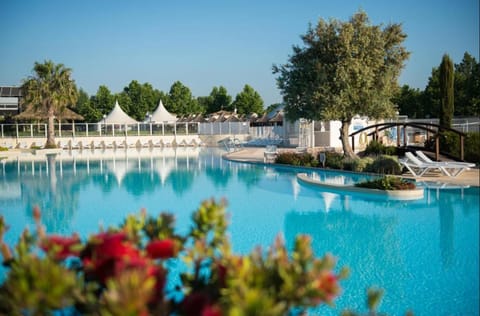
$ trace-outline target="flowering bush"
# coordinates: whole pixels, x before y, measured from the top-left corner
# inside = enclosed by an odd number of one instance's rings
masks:
[[[60,310],[64,313],[106,315],[286,315],[293,311],[305,311],[320,304],[331,304],[340,291],[339,281],[347,274],[343,268],[339,274],[334,273],[335,260],[330,254],[318,259],[313,254],[308,236],[298,236],[289,255],[282,238],[278,237],[268,251],[257,248],[250,255],[242,256],[233,254],[226,234],[227,224],[225,213],[225,202],[204,201],[192,217],[193,224],[188,234],[181,236],[174,232],[174,216],[162,213],[157,217],[148,216],[145,211],[127,217],[121,226],[102,231],[83,240],[77,235],[67,236],[47,235],[41,223],[40,209],[34,208],[36,230],[33,234],[25,229],[13,251],[2,239],[7,227],[0,216],[0,245],[5,264],[9,267],[8,275],[0,290],[0,314],[17,315],[44,315]]]
[[[383,177],[376,179],[358,183],[355,184],[355,186],[360,187],[373,189],[386,190],[414,190],[416,187],[415,183],[409,180],[404,179],[392,176],[383,176]]]

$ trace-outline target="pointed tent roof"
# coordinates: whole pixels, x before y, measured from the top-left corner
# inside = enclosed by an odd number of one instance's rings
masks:
[[[128,173],[133,170],[134,167],[133,162],[126,160],[127,161],[123,160],[116,161],[114,158],[112,161],[108,161],[107,164],[108,169],[112,172],[113,172],[117,180],[117,182],[119,186],[122,184],[123,180],[127,174]]]
[[[160,177],[162,185],[164,185],[166,181],[166,180],[170,174],[175,168],[175,164],[173,160],[172,159],[166,160],[165,156],[163,156],[163,159],[161,164],[157,165],[157,169],[156,170],[158,174]]]
[[[159,104],[152,115],[151,120],[153,122],[176,122],[177,120],[176,116],[168,112],[165,108],[161,100],[160,99]]]
[[[134,124],[138,123],[138,122],[126,114],[121,108],[118,103],[118,101],[116,101],[113,110],[109,113],[105,119],[100,121],[99,123],[103,123],[104,122],[108,124]]]

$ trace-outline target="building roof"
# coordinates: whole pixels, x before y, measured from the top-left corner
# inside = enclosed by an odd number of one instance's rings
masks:
[[[48,118],[48,114],[44,111],[32,108],[33,106],[27,106],[26,110],[19,114],[13,117],[17,120],[44,120]],[[68,108],[64,108],[63,110],[54,113],[56,119],[65,120],[84,120],[83,116],[76,113]]]
[[[20,87],[10,86],[0,86],[0,97],[19,97],[23,96],[23,93],[21,88]]]

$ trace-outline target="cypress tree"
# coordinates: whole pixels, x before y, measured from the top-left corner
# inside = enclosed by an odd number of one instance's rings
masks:
[[[440,120],[440,126],[445,127],[451,128],[454,111],[454,70],[453,63],[449,56],[445,54],[442,59],[440,66]]]

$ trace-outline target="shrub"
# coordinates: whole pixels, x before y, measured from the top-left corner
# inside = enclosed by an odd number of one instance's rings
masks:
[[[58,148],[56,144],[47,144],[49,145],[45,145],[45,149],[54,149]]]
[[[38,208],[34,209],[36,234],[24,231],[13,253],[3,239],[7,226],[0,215],[0,248],[5,264],[11,268],[5,281],[0,288],[0,315],[46,315],[54,311],[61,312],[66,309],[73,314],[106,315],[244,315],[253,313],[260,315],[286,315],[325,303],[330,304],[340,292],[339,281],[347,274],[343,268],[339,274],[334,274],[335,260],[329,255],[319,258],[314,256],[311,245],[311,238],[305,235],[298,235],[289,254],[283,239],[278,237],[267,253],[258,248],[249,255],[242,256],[233,254],[226,234],[227,226],[224,203],[217,203],[213,200],[204,202],[192,215],[192,224],[189,232],[181,236],[175,232],[173,215],[163,213],[155,217],[147,216],[146,212],[128,216],[120,227],[113,227],[92,236],[84,242],[76,235],[69,236],[47,235],[40,221],[40,212]],[[168,273],[173,273],[178,283],[175,287],[166,287]]]
[[[357,172],[362,172],[373,162],[373,158],[369,157],[366,157],[362,158],[353,158],[355,159],[347,158],[343,158],[343,169],[345,170]]]
[[[402,167],[395,156],[381,155],[376,158],[372,163],[368,165],[365,171],[374,173],[398,175],[401,174]]]
[[[278,154],[275,160],[275,163],[282,164],[294,165],[298,165],[301,163],[300,162],[297,156],[294,152],[282,152]]]
[[[413,182],[396,177],[390,176],[386,176],[381,178],[373,180],[363,182],[354,184],[356,185],[354,186],[373,189],[386,190],[411,190],[416,188],[416,186]]]
[[[379,142],[375,140],[372,140],[367,146],[364,151],[364,155],[368,156],[371,155],[383,155],[381,154],[390,155],[397,155],[397,147],[393,146],[386,146]]]
[[[340,169],[340,170],[344,169],[344,158],[342,154],[334,152],[327,152],[325,153],[326,155],[325,166],[328,168],[336,169]]]
[[[342,161],[343,169],[343,170],[352,171],[353,171],[354,165],[356,160],[358,160],[358,158],[355,158],[343,157]]]
[[[378,155],[383,154],[383,151],[384,145],[375,140],[373,140],[369,142],[364,151],[364,154],[367,155]]]
[[[480,164],[480,132],[468,132],[467,135],[465,139],[464,146],[464,157],[466,161],[476,163],[477,165]]]
[[[8,148],[0,146],[0,151],[8,151]]]
[[[455,157],[459,157],[460,155],[460,137],[458,134],[451,131],[442,131],[440,134],[440,149],[441,151],[446,153]]]
[[[467,132],[464,141],[464,160],[478,164],[480,163],[480,153],[478,149],[480,146],[480,132]],[[460,158],[460,138],[458,134],[450,131],[442,131],[440,135],[440,151],[446,153],[454,157]],[[425,143],[425,147],[433,151],[435,150],[435,139],[432,135]]]
[[[319,165],[319,161],[311,154],[307,152],[308,153],[303,153],[299,154],[301,163],[304,166],[312,167],[316,167]]]
[[[301,166],[314,167],[318,166],[318,160],[314,158],[313,154],[307,153],[284,152],[283,153],[279,153],[275,160],[275,163],[292,165],[297,166]]]
[[[369,165],[373,163],[374,159],[370,157],[363,157],[365,158],[355,159],[353,162],[352,167],[352,171],[358,172],[362,172],[366,170],[369,166]]]

